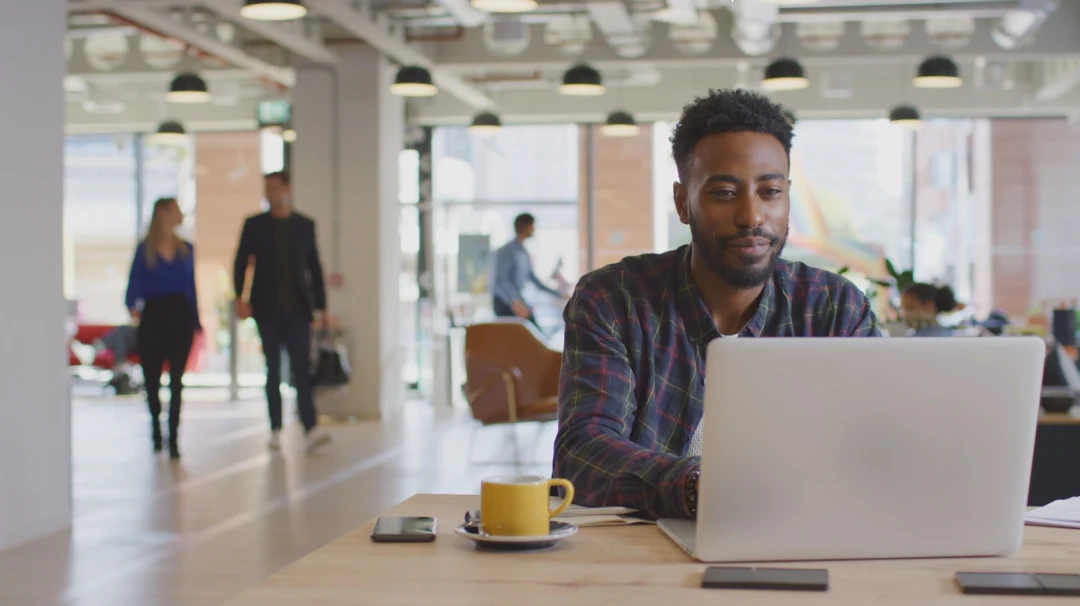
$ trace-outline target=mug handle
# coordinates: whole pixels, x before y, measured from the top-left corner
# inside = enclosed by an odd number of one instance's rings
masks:
[[[565,491],[565,496],[561,504],[553,510],[549,510],[549,519],[553,518],[564,512],[573,501],[574,495],[574,489],[573,485],[569,480],[560,478],[548,479],[548,483],[549,493],[551,486],[561,486]]]

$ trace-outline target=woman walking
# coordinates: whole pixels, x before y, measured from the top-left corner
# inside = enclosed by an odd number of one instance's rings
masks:
[[[181,406],[182,380],[195,333],[201,329],[198,317],[194,272],[194,247],[174,233],[184,218],[175,198],[162,198],[155,202],[149,228],[145,238],[138,246],[132,263],[126,297],[126,304],[133,318],[138,322],[137,347],[144,375],[151,420],[154,452],[162,451],[162,433],[159,420],[161,409],[160,391],[163,366],[167,360],[169,366],[171,395],[169,411],[169,453],[171,459],[179,459],[178,434]]]

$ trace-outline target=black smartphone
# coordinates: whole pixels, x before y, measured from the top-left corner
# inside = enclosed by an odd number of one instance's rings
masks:
[[[1072,574],[1014,573],[975,572],[959,572],[954,575],[964,594],[999,595],[1036,595],[1059,596],[1080,596],[1080,575]]]
[[[376,542],[429,542],[435,540],[437,527],[436,519],[432,517],[378,517],[371,534],[371,539]]]
[[[758,568],[751,567],[708,567],[703,575],[702,588],[745,589],[803,591],[828,591],[828,571],[823,569]]]

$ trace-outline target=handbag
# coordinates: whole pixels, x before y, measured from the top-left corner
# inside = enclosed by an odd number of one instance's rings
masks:
[[[316,355],[311,374],[311,384],[315,387],[336,387],[348,384],[350,379],[350,370],[348,366],[347,352],[339,345],[335,341],[331,332],[323,330],[319,335]]]

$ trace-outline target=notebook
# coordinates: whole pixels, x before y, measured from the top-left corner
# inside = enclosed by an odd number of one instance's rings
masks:
[[[1067,499],[1057,500],[1043,507],[1029,511],[1025,516],[1025,523],[1029,525],[1047,526],[1080,529],[1080,496]]]

